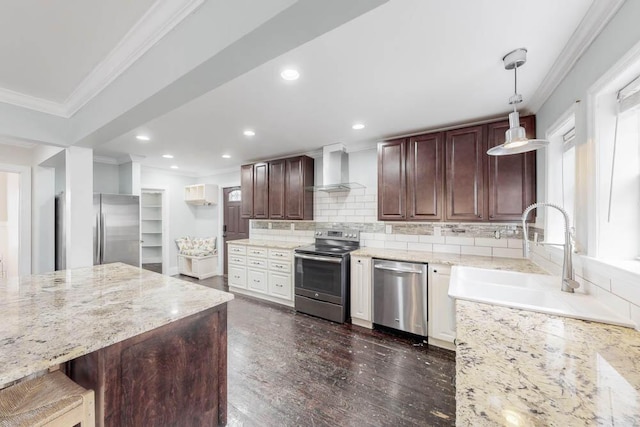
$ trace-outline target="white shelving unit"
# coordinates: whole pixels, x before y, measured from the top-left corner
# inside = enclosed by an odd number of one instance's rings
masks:
[[[141,222],[142,244],[142,264],[155,263],[162,263],[162,246],[163,238],[162,209],[162,192],[143,191],[141,198]]]
[[[218,203],[218,186],[213,184],[198,184],[185,187],[184,199],[187,203],[195,205],[213,205]]]

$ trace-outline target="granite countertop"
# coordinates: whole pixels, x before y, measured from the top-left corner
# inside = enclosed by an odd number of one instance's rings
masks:
[[[402,250],[396,250],[373,248],[365,248],[367,247],[351,252],[351,256],[357,256],[386,259],[403,261],[429,263],[448,265],[461,265],[480,268],[514,271],[528,273],[546,274],[546,272],[532,262],[526,259],[519,259],[492,257],[469,255],[461,255],[444,253]]]
[[[225,303],[233,299],[231,294],[119,263],[85,268],[0,280],[0,312],[2,316],[2,326],[0,330],[0,387],[31,374],[70,360],[197,313]]]
[[[248,246],[258,246],[270,248],[275,249],[294,249],[303,246],[311,244],[309,243],[300,242],[278,241],[267,240],[249,239],[241,239],[227,242],[227,244],[234,244]]]
[[[457,426],[507,425],[512,426],[563,426],[586,425],[626,426],[640,425],[640,332],[633,329],[472,302],[457,300],[456,407]]]

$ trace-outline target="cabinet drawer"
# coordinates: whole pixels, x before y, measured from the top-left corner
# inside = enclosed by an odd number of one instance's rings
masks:
[[[248,289],[258,292],[264,293],[268,293],[267,272],[265,271],[247,269],[247,285]]]
[[[228,258],[228,263],[230,264],[241,265],[245,265],[246,263],[246,258],[245,256],[233,255],[230,254]]]
[[[282,261],[270,260],[269,265],[269,270],[290,273],[291,271],[291,263],[287,261]]]
[[[255,247],[248,247],[247,250],[247,254],[248,256],[257,257],[267,257],[267,248]]]
[[[247,265],[248,267],[257,268],[267,268],[267,260],[263,259],[255,258],[248,258],[247,261]]]
[[[229,266],[228,279],[229,285],[242,288],[247,288],[247,283],[246,268],[237,266]]]
[[[287,250],[275,249],[270,249],[269,252],[269,258],[275,259],[290,260],[291,258],[291,251]]]
[[[276,272],[269,272],[269,293],[274,296],[285,299],[290,300],[292,299],[292,280],[290,274],[284,274]]]
[[[245,246],[233,245],[228,245],[228,252],[231,256],[231,254],[238,255],[245,255],[246,253],[246,248]]]

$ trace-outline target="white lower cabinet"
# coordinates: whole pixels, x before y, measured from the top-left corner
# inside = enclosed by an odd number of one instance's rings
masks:
[[[283,298],[288,299],[292,299],[291,279],[291,275],[277,272],[269,271],[269,281],[268,285],[269,293],[274,296]]]
[[[351,304],[350,304],[352,323],[360,326],[372,328],[372,270],[371,272],[372,259],[368,257],[351,256]]]
[[[293,293],[294,282],[292,273],[293,257],[293,251],[286,249],[273,249],[266,246],[244,246],[229,242],[228,247],[229,258],[228,273],[228,282],[230,290],[286,305],[293,306]]]
[[[264,293],[268,293],[268,278],[266,270],[261,270],[247,269],[247,280],[248,278],[247,287],[248,289],[254,291]]]
[[[242,288],[245,289],[247,288],[246,267],[242,266],[232,265],[230,264],[228,267],[228,280],[229,286]]]
[[[455,306],[455,300],[448,296],[448,291],[451,271],[451,267],[442,265],[430,264],[429,269],[428,297],[429,301],[429,343],[446,348],[455,349],[454,342],[456,335]]]

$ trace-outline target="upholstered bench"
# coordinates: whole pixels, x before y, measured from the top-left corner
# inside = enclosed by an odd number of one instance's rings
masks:
[[[217,274],[218,259],[217,254],[216,241],[216,237],[204,238],[183,237],[175,240],[179,250],[178,259],[178,269],[179,273],[188,276],[198,278],[199,280],[211,277]]]

